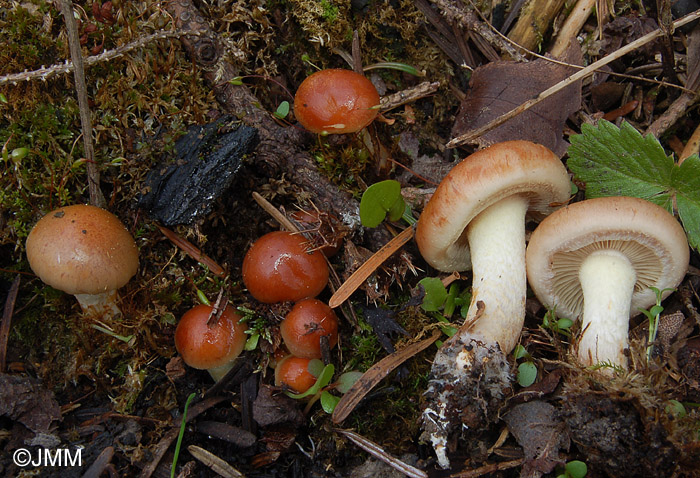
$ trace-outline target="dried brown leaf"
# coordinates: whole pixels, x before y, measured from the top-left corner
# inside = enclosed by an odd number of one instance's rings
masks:
[[[485,125],[561,81],[577,71],[576,69],[542,59],[522,63],[507,61],[491,62],[474,70],[470,83],[470,88],[461,104],[451,135],[456,137]],[[484,134],[474,141],[480,147],[508,140],[522,139],[545,145],[561,157],[568,146],[562,137],[567,117],[580,109],[581,99],[581,82],[577,81],[526,111]],[[568,50],[564,61],[574,64],[582,64],[581,50],[576,47]]]
[[[4,374],[0,374],[0,416],[6,416],[21,423],[29,429],[35,432],[48,432],[52,422],[61,419],[60,408],[52,392],[46,389],[38,379]]]

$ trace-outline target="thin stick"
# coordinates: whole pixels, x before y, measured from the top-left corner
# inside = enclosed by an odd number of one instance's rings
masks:
[[[377,444],[370,440],[350,430],[336,429],[336,431],[349,439],[356,445],[376,458],[402,473],[410,478],[428,478],[428,474],[424,471],[414,467],[396,458],[389,454]]]
[[[2,321],[0,324],[0,373],[4,373],[6,366],[6,358],[8,338],[15,305],[20,283],[20,275],[17,275],[14,280],[7,295],[2,316]]]
[[[508,121],[570,85],[588,76],[600,68],[636,49],[664,35],[666,31],[658,29],[630,43],[611,54],[591,64],[542,92],[538,95],[490,122],[482,127],[454,138],[447,143],[447,148],[453,148],[471,141]],[[674,29],[678,28],[700,18],[700,9],[672,23]]]
[[[73,3],[69,0],[60,0],[61,12],[65,21],[71,56],[74,66],[75,85],[79,108],[81,123],[85,157],[87,163],[88,185],[90,200],[90,204],[100,207],[105,207],[106,202],[99,185],[100,177],[96,162],[92,140],[92,124],[87,92],[83,61],[76,21],[73,12]]]
[[[252,194],[253,199],[274,219],[283,227],[290,232],[300,232],[299,228],[298,228],[282,213],[268,201],[264,198],[258,193],[254,191]]]
[[[385,261],[395,252],[412,238],[414,234],[414,227],[408,227],[393,238],[375,253],[364,263],[338,288],[329,301],[329,307],[334,308],[340,305],[351,296],[364,281]]]
[[[174,244],[195,260],[207,266],[212,273],[220,277],[224,277],[226,274],[225,270],[217,263],[198,248],[188,241],[169,229],[159,225],[157,225],[160,231]]]
[[[596,6],[596,0],[578,0],[578,1],[567,17],[563,25],[558,33],[554,44],[550,49],[551,56],[560,57],[567,48],[570,43],[578,34],[581,29]]]

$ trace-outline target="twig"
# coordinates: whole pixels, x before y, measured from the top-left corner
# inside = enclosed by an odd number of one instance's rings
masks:
[[[99,478],[108,466],[109,466],[114,454],[114,447],[108,446],[101,452],[89,468],[84,473],[81,478]]]
[[[245,476],[224,460],[205,449],[195,445],[189,445],[187,449],[193,457],[208,467],[216,473],[224,478],[241,478]]]
[[[158,31],[152,34],[144,36],[126,44],[110,50],[105,51],[97,55],[94,55],[83,58],[84,62],[84,66],[91,66],[101,62],[105,62],[124,55],[132,51],[143,47],[150,43],[161,39],[172,38],[176,38],[182,36],[183,32],[179,30],[171,31]],[[23,81],[41,80],[44,81],[54,76],[74,72],[75,66],[71,60],[67,60],[63,63],[57,64],[46,67],[43,66],[37,70],[27,71],[0,76],[0,85],[7,83],[15,85]],[[187,35],[197,34],[197,32],[188,31]]]
[[[453,148],[472,141],[527,110],[570,85],[588,76],[600,68],[636,49],[666,34],[662,29],[658,29],[630,43],[611,54],[595,62],[549,88],[538,95],[506,113],[496,118],[484,126],[454,138],[447,143],[447,148]],[[678,28],[700,18],[700,9],[672,23],[674,28]]]
[[[392,371],[408,359],[426,349],[438,339],[441,333],[439,330],[436,330],[431,337],[409,345],[396,352],[392,353],[370,367],[351,387],[342,397],[333,412],[332,417],[333,423],[338,424],[342,422],[357,406],[366,395],[373,388]]]
[[[383,113],[402,105],[416,101],[418,99],[434,94],[438,89],[440,85],[440,82],[423,82],[415,86],[381,98],[380,109]]]
[[[523,458],[514,460],[485,465],[475,469],[463,471],[455,474],[450,475],[450,478],[476,478],[488,474],[513,468],[521,465],[525,462]]]
[[[364,263],[338,288],[329,301],[329,307],[334,308],[342,304],[375,270],[395,252],[412,238],[415,232],[413,227],[408,227],[383,246]]]
[[[217,263],[198,248],[188,241],[169,229],[159,225],[157,225],[160,231],[174,244],[195,260],[205,265],[214,274],[220,277],[224,277],[226,274],[224,269]]]
[[[687,142],[684,148],[679,157],[678,164],[680,165],[686,159],[690,156],[699,152],[700,148],[700,125],[694,131],[690,138]]]
[[[2,319],[2,323],[0,323],[0,373],[4,373],[6,368],[6,359],[8,338],[15,305],[20,283],[20,275],[17,275],[14,280],[7,295],[4,307]]]
[[[554,44],[550,49],[550,54],[555,57],[560,57],[568,47],[571,41],[574,40],[592,12],[593,12],[596,5],[596,0],[578,0],[578,1],[567,17],[564,23],[558,33]]]
[[[71,56],[74,66],[75,87],[78,101],[81,123],[85,157],[87,164],[88,186],[91,205],[105,208],[106,202],[99,185],[100,181],[100,176],[95,159],[92,137],[92,124],[87,91],[82,54],[76,21],[73,12],[73,6],[71,0],[60,0],[61,11],[65,21]]]
[[[410,478],[428,478],[428,474],[424,471],[407,464],[389,454],[378,445],[370,440],[350,430],[336,429],[336,431],[349,439],[359,447],[367,452],[374,457],[382,461]]]
[[[253,199],[275,220],[283,227],[290,232],[300,232],[299,228],[298,228],[282,213],[269,202],[258,193],[254,191],[252,194]]]

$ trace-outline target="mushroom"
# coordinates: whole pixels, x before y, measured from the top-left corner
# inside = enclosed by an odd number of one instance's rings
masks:
[[[517,343],[524,318],[526,287],[525,258],[525,220],[528,210],[533,216],[541,218],[553,211],[555,206],[566,202],[570,195],[570,182],[566,169],[557,156],[546,147],[525,141],[509,141],[496,144],[471,155],[453,168],[441,182],[420,216],[416,232],[416,240],[422,257],[436,269],[446,272],[473,270],[472,300],[463,328],[491,342],[497,342],[504,353],[510,352]]]
[[[558,210],[543,221],[532,234],[526,255],[528,278],[532,289],[541,302],[562,317],[582,320],[582,333],[577,346],[578,361],[585,366],[605,364],[627,368],[627,361],[624,352],[628,345],[629,318],[656,303],[656,295],[652,287],[663,291],[663,299],[681,282],[687,271],[689,260],[689,248],[683,228],[673,216],[663,208],[643,199],[628,197],[605,197],[579,202]]]
[[[316,383],[317,379],[309,370],[309,364],[314,359],[299,357],[292,355],[288,355],[278,362],[275,368],[275,385],[279,387],[285,387],[296,393],[301,393],[305,392]]]
[[[322,358],[321,338],[326,337],[328,348],[334,348],[338,341],[338,320],[336,314],[329,306],[317,299],[305,299],[296,303],[280,324],[280,332],[287,349],[295,356],[306,358]]]
[[[72,205],[57,209],[43,216],[32,229],[26,241],[27,258],[34,273],[45,283],[52,287],[74,295],[85,313],[98,316],[121,314],[117,304],[117,289],[125,285],[138,270],[138,249],[132,237],[118,218],[106,210],[90,205]]]
[[[373,84],[363,75],[350,70],[338,69],[325,69],[312,74],[303,81],[297,90],[294,100],[294,114],[298,121],[309,131],[321,134],[340,134],[357,132],[371,123],[377,115],[380,102],[379,94]]]
[[[241,321],[242,317],[230,305],[226,306],[217,320],[213,311],[213,307],[201,304],[194,307],[186,312],[178,323],[175,334],[175,345],[184,362],[191,367],[198,369],[207,370],[214,380],[218,382],[222,378],[231,370],[236,359],[243,351],[247,338],[247,325]]]
[[[329,272],[325,257],[320,252],[307,250],[307,241],[302,235],[283,231],[276,231],[264,235],[254,242],[244,257],[242,268],[242,279],[250,294],[257,300],[264,303],[272,303],[288,301],[295,301],[316,296],[324,289],[328,282]]]
[[[528,211],[536,218],[541,218],[569,199],[571,189],[567,170],[557,156],[544,146],[525,141],[509,141],[495,144],[471,155],[455,166],[443,179],[421,214],[417,225],[416,240],[421,254],[429,264],[441,271],[450,272],[473,269],[472,300],[464,323],[456,334],[441,347],[434,360],[423,415],[424,436],[433,444],[440,466],[449,468],[446,447],[449,435],[462,427],[478,428],[490,419],[511,383],[511,376],[505,356],[516,346],[524,322],[526,293],[525,250],[525,222]],[[469,398],[479,394],[483,397],[482,406]],[[472,407],[474,412],[461,412]],[[467,416],[472,421],[464,423]]]

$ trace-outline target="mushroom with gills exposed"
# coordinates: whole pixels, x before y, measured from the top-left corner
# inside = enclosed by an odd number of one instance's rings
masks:
[[[416,231],[416,241],[422,257],[436,269],[446,272],[473,270],[472,299],[464,324],[439,350],[433,363],[423,416],[424,437],[432,443],[442,468],[450,467],[446,449],[449,436],[464,426],[475,428],[483,426],[511,383],[511,375],[505,357],[516,345],[524,322],[526,291],[525,252],[525,223],[528,212],[536,219],[541,219],[569,199],[571,189],[568,173],[559,158],[546,147],[526,141],[509,141],[495,144],[471,155],[455,166],[441,182],[420,216]],[[487,386],[482,391],[492,403],[486,407],[469,402],[474,387]],[[459,412],[471,406],[478,408],[474,414]],[[481,365],[490,367],[479,374],[472,369]],[[462,423],[466,416],[475,417],[474,423]],[[482,385],[474,384],[473,376],[479,376]]]
[[[34,273],[46,284],[75,296],[84,313],[98,317],[121,315],[117,302],[117,290],[128,282],[138,269],[138,250],[133,238],[118,218],[106,210],[90,205],[73,205],[59,208],[43,216],[35,225],[28,236],[26,244],[27,258]]]
[[[652,287],[663,291],[663,299],[682,281],[687,271],[689,260],[689,248],[684,230],[678,221],[665,209],[643,199],[628,197],[606,197],[582,201],[558,210],[540,223],[531,236],[526,255],[528,278],[532,290],[542,303],[561,317],[582,320],[582,333],[578,341],[576,355],[583,366],[608,365],[599,369],[611,373],[613,367],[627,368],[628,329],[630,317],[655,304],[657,299]]]
[[[373,84],[363,75],[350,70],[338,69],[325,69],[312,74],[303,81],[297,90],[294,100],[294,114],[298,121],[308,130],[314,133],[325,134],[338,134],[353,133],[359,131],[371,123],[377,115],[380,102],[379,94]]]
[[[218,319],[212,306],[202,304],[194,307],[186,312],[178,323],[175,333],[175,345],[184,362],[191,367],[208,371],[212,378],[217,382],[226,375],[233,366],[237,358],[244,349],[247,338],[247,325],[241,321],[242,316],[238,314],[232,306],[228,305],[222,310]]]

